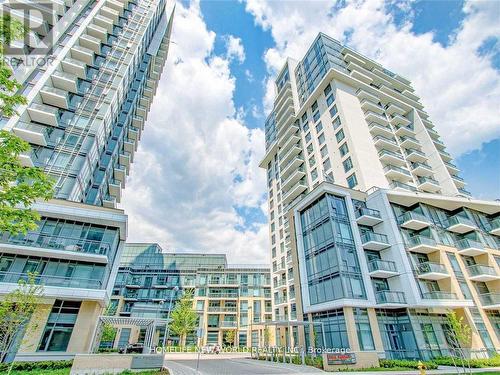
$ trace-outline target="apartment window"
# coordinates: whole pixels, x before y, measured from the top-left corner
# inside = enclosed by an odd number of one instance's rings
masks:
[[[320,119],[320,114],[318,110],[317,113],[316,111],[313,115],[313,120],[314,122],[318,121],[319,117]]]
[[[316,165],[316,162],[314,157],[313,157],[309,159],[309,163],[310,167],[312,167]]]
[[[312,112],[315,112],[318,108],[318,106],[317,101],[315,101],[312,106],[311,109]]]
[[[323,128],[322,124],[320,121],[316,126],[316,132],[319,133],[320,133]]]
[[[347,179],[347,183],[349,188],[353,188],[358,184],[357,179],[355,173],[352,173]]]
[[[307,147],[308,154],[312,153],[313,151],[313,145],[311,144],[310,143]]]
[[[318,138],[318,141],[321,146],[325,141],[325,136],[323,132]]]
[[[332,85],[328,84],[325,89],[324,92],[325,97],[329,95],[327,94],[330,94],[332,90],[331,86]]]
[[[340,143],[345,137],[345,135],[343,129],[342,129],[336,133],[335,136],[338,143]]]
[[[309,130],[309,124],[307,123],[306,122],[303,126],[303,131],[306,132]]]
[[[276,256],[276,249],[274,246],[272,249],[272,258],[275,258]]]
[[[355,308],[354,310],[354,314],[358,339],[361,350],[375,350],[375,348],[370,325],[367,309]]]
[[[322,157],[324,157],[328,154],[328,150],[326,145],[322,147],[320,151]]]
[[[81,301],[68,301],[56,300],[53,306],[39,346],[37,351],[66,351],[79,311],[81,305]]]
[[[313,181],[317,179],[318,176],[317,169],[313,169],[311,173],[311,177]]]
[[[347,172],[353,168],[353,164],[351,159],[349,156],[347,159],[343,161],[343,163],[344,171]]]
[[[323,167],[325,171],[329,170],[331,167],[331,163],[329,158],[327,158],[323,163]]]
[[[275,229],[275,224],[274,221],[271,225],[271,231],[275,232],[274,231]]]
[[[328,107],[334,102],[334,98],[333,94],[329,96],[328,96],[326,100],[327,105]]]
[[[348,143],[344,143],[339,149],[341,157],[345,156],[349,151],[347,144]]]
[[[301,120],[302,122],[303,123],[307,122],[307,113],[304,113],[302,116]]]
[[[271,221],[274,220],[275,216],[275,215],[274,211],[271,211],[270,215],[270,219]]]
[[[307,133],[305,136],[305,138],[306,144],[310,142],[311,140],[311,133]]]
[[[340,116],[336,117],[332,122],[332,124],[335,131],[340,125],[341,127],[341,123]]]
[[[274,245],[276,243],[276,239],[274,233],[272,236],[272,244]]]
[[[335,105],[331,107],[329,111],[332,118],[338,113],[337,106]]]

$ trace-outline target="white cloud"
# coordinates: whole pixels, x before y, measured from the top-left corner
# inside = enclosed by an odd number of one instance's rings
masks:
[[[466,2],[463,9],[466,17],[446,47],[434,42],[432,32],[416,36],[411,30],[412,14],[405,18],[403,25],[397,27],[389,10],[389,5],[394,5],[394,1],[385,3],[381,0],[357,1],[348,2],[343,8],[326,1],[303,2],[285,1],[248,0],[246,10],[254,15],[256,24],[271,32],[276,45],[265,53],[264,59],[271,75],[275,74],[283,65],[287,56],[301,59],[320,30],[344,43],[347,38],[350,46],[411,80],[427,111],[450,150],[455,156],[480,147],[481,143],[500,136],[500,75],[492,66],[491,55],[480,56],[477,52],[482,43],[490,37],[498,36],[498,3],[494,1]],[[264,107],[269,111],[274,96],[272,81],[267,80]],[[407,9],[409,3],[405,3],[400,9]]]
[[[250,70],[246,69],[245,72],[245,77],[247,78],[248,82],[253,82],[254,80],[253,74],[252,74]]]
[[[244,62],[245,58],[245,53],[243,45],[241,39],[232,35],[229,35],[224,37],[226,48],[226,54],[227,58],[231,60],[236,59],[240,64]]]
[[[258,224],[246,229],[240,229],[244,222],[233,207],[248,207],[260,210],[265,204],[265,172],[258,167],[258,160],[264,152],[264,135],[262,130],[247,128],[233,102],[235,79],[230,73],[229,64],[233,55],[217,56],[213,53],[215,34],[208,30],[200,14],[199,4],[195,2],[188,6],[177,3],[172,39],[177,43],[171,45],[167,62],[157,91],[124,194],[122,204],[129,217],[129,241],[157,242],[170,251],[192,251],[227,253],[230,262],[265,263],[268,259],[268,233],[266,224]]]

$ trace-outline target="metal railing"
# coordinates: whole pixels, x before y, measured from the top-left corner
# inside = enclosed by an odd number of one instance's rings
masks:
[[[96,289],[101,289],[102,284],[101,280],[85,278],[78,278],[47,275],[35,275],[34,278],[35,283],[40,285],[73,288]],[[29,281],[29,273],[4,272],[0,272],[0,282],[17,284],[20,280]]]
[[[208,312],[237,312],[237,307],[233,307],[215,306],[209,306],[208,308]]]
[[[368,216],[379,218],[381,218],[380,211],[377,210],[364,207],[360,207],[355,211],[356,218],[358,218],[365,215]]]
[[[46,234],[29,232],[28,234],[20,238],[16,237],[11,237],[7,239],[3,238],[0,238],[0,242],[4,243],[8,243],[16,245],[27,246],[55,250],[68,251],[80,253],[85,253],[99,255],[106,255],[110,252],[111,248],[110,244],[99,241],[76,238],[71,237],[48,235]]]
[[[388,244],[388,239],[386,235],[384,234],[375,233],[371,232],[366,232],[361,235],[361,239],[363,244],[367,243],[371,241],[379,242],[383,243]]]
[[[480,294],[480,298],[483,305],[483,306],[500,305],[500,293],[496,292],[492,292],[488,293]]]
[[[423,262],[425,263],[421,263],[416,266],[416,271],[418,275],[420,275],[428,273],[434,273],[448,274],[448,273],[445,266],[441,264],[437,263],[429,262]]]
[[[379,291],[375,293],[377,303],[391,303],[406,304],[406,301],[404,293],[399,291],[393,291],[388,290],[384,291]]]
[[[421,245],[436,246],[437,244],[435,240],[431,238],[420,235],[416,235],[411,237],[408,239],[408,244],[409,248]]]
[[[378,259],[372,259],[368,264],[368,266],[369,272],[378,271],[398,272],[397,271],[395,262],[391,261],[384,260]]]

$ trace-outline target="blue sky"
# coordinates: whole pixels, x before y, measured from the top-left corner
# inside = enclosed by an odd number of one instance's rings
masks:
[[[499,7],[495,1],[414,1],[410,0],[304,1],[251,0],[241,1],[182,1],[177,3],[170,52],[123,197],[123,207],[129,215],[130,241],[157,242],[166,250],[227,253],[230,262],[264,263],[269,257],[269,234],[267,224],[266,172],[257,166],[265,152],[263,128],[266,112],[272,107],[274,74],[282,67],[287,56],[301,58],[320,30],[411,80],[427,111],[468,183],[467,188],[478,198],[491,199],[500,198],[500,47],[498,31]]]

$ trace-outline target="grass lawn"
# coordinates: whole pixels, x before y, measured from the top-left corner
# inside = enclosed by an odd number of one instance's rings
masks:
[[[70,375],[70,368],[65,369],[49,370],[44,370],[22,371],[12,371],[10,375]],[[134,375],[168,375],[168,373],[165,369],[164,371],[148,371],[134,372],[126,371],[121,374]]]

